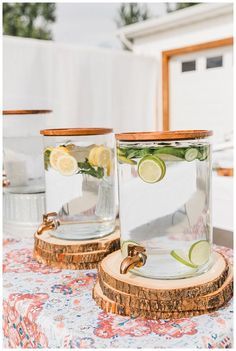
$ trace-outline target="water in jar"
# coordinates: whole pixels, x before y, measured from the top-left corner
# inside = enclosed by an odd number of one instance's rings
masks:
[[[121,245],[122,255],[126,258],[128,251],[128,245],[139,245],[145,247],[147,256],[146,264],[139,268],[134,268],[131,272],[153,278],[170,279],[188,277],[205,272],[211,264],[211,244],[212,240],[210,191],[211,183],[211,155],[209,143],[203,140],[194,141],[170,142],[129,142],[119,141],[117,149],[119,181],[120,218],[121,234]]]
[[[56,231],[50,231],[51,234],[64,239],[75,240],[91,239],[109,234],[114,230],[115,224],[115,199],[114,176],[114,152],[113,147],[103,142],[94,143],[90,141],[86,141],[86,137],[82,137],[83,141],[76,139],[72,140],[64,137],[55,145],[54,139],[54,146],[47,146],[44,151],[44,163],[45,171],[47,212],[57,212],[61,224]],[[47,144],[50,145],[50,141],[47,136]]]

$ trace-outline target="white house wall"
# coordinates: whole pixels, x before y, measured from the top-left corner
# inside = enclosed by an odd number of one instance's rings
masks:
[[[162,51],[174,49],[205,42],[217,40],[233,36],[233,14],[226,14],[218,17],[179,27],[175,27],[169,30],[156,33],[146,36],[135,38],[133,48],[134,53],[156,57],[158,70],[157,113],[157,124],[158,128],[162,129],[162,74],[161,57]]]

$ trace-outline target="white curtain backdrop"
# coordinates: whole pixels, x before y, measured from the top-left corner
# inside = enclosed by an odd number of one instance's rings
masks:
[[[109,49],[87,48],[38,40],[9,37],[4,37],[3,44],[3,109],[42,109],[49,108],[53,109],[53,116],[47,120],[47,127],[95,127],[113,127],[116,132],[125,131],[142,131],[154,130],[156,125],[157,67],[155,59],[142,56],[127,52]]]

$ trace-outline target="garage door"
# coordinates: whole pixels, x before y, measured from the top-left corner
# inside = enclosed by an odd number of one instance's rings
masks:
[[[177,56],[172,56],[169,62],[169,70],[170,74],[169,78],[170,114],[170,129],[214,129],[215,140],[220,140],[232,132],[233,128],[233,51],[232,46],[224,46],[218,48],[210,49]]]

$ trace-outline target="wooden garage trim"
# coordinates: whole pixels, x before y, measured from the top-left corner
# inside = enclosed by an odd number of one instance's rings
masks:
[[[233,45],[233,37],[229,37],[222,39],[198,44],[174,49],[165,51],[162,52],[162,92],[163,114],[163,130],[169,130],[170,126],[170,122],[169,97],[169,61],[173,56],[185,54],[203,50],[225,46]]]

